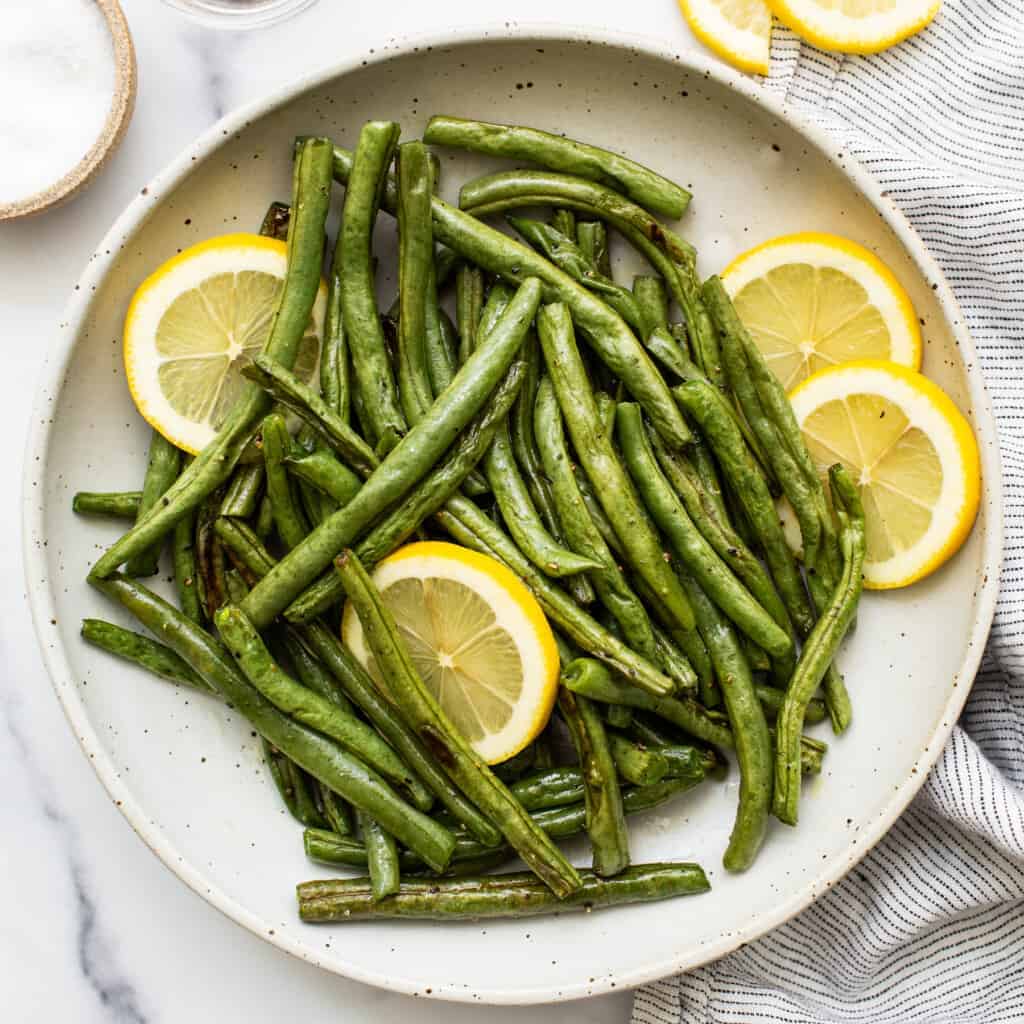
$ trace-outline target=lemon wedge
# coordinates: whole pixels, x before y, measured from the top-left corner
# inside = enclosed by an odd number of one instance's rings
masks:
[[[921,336],[911,300],[890,270],[872,253],[848,239],[824,233],[801,233],[773,239],[738,256],[721,274],[721,279],[735,306],[738,314],[777,377],[788,391],[821,368],[857,360],[882,359],[918,370],[921,359]]]
[[[980,462],[977,444],[969,424],[951,400],[937,385],[918,373],[890,362],[868,360],[822,370],[802,383],[789,397],[812,458],[824,477],[829,465],[841,461],[857,481],[865,510],[867,534],[865,585],[873,590],[906,586],[933,572],[955,554],[969,534],[978,512],[980,493]]]
[[[807,41],[821,48],[849,53],[875,53],[894,45],[925,27],[934,17],[940,6],[940,0],[767,0],[774,14]]]
[[[519,578],[495,559],[446,542],[422,542],[406,545],[378,564],[372,576],[382,599],[392,613],[418,672],[453,724],[486,762],[495,765],[515,755],[534,739],[547,724],[557,693],[560,663],[552,631],[538,603]],[[380,674],[366,643],[359,617],[348,603],[343,614],[342,636],[346,645],[380,685]]]
[[[708,47],[739,70],[767,76],[769,69],[771,14],[765,0],[679,0],[681,10],[694,34]]]
[[[267,339],[286,270],[287,243],[254,234],[239,233],[217,237],[192,246],[162,265],[138,287],[127,313],[124,334],[124,358],[129,389],[140,414],[163,436],[185,452],[198,453],[214,436],[245,384],[238,370],[260,352]],[[322,282],[294,369],[299,378],[310,380],[316,372],[327,297],[326,285]]]

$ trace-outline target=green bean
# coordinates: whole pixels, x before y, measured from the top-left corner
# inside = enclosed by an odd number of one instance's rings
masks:
[[[348,181],[334,264],[340,275],[343,322],[355,372],[355,383],[363,398],[372,442],[387,452],[407,430],[401,409],[376,305],[372,251],[373,229],[387,179],[387,171],[399,139],[400,127],[393,122],[369,121],[361,130]]]
[[[528,865],[555,893],[563,897],[572,893],[580,885],[576,872],[471,747],[459,734],[417,673],[401,640],[393,619],[354,553],[348,551],[335,562],[348,596],[361,622],[367,643],[386,682],[389,693],[408,723],[423,737],[429,737],[443,767],[467,797],[497,826]]]
[[[334,834],[341,837],[353,836],[355,829],[352,808],[322,783],[317,780],[318,796],[324,815]]]
[[[646,747],[630,740],[619,733],[611,732],[608,739],[617,772],[622,779],[636,785],[650,785],[658,782],[667,776],[669,768],[668,762],[658,749]]]
[[[500,834],[451,784],[422,742],[401,720],[373,682],[344,646],[336,635],[319,622],[312,622],[295,630],[303,643],[307,645],[351,699],[415,774],[449,811],[457,822],[462,824],[483,843],[493,845],[500,841]],[[230,543],[237,544],[251,570],[258,577],[265,575],[274,566],[274,559],[250,530],[246,535],[242,524],[231,521]]]
[[[771,658],[761,647],[745,635],[741,635],[740,640],[744,655],[752,672],[770,672],[772,668]]]
[[[785,692],[775,687],[758,684],[754,687],[765,714],[769,721],[775,721],[783,704]],[[822,723],[828,716],[828,711],[824,700],[813,698],[806,705],[804,719],[806,724],[812,725]]]
[[[499,424],[509,412],[524,376],[524,367],[518,362],[513,364],[485,407],[469,425],[446,456],[404,500],[375,525],[356,547],[356,552],[363,564],[374,565],[410,536],[454,494],[469,472],[488,448]],[[289,611],[289,617],[300,618],[299,601]]]
[[[402,410],[409,425],[418,422],[432,403],[433,397],[426,356],[426,317],[429,277],[433,264],[434,248],[430,204],[433,193],[433,176],[428,151],[421,142],[409,142],[398,147],[397,158],[398,195],[399,263],[398,378]]]
[[[431,407],[426,416],[396,446],[367,481],[353,500],[315,530],[257,585],[246,600],[244,609],[258,628],[263,628],[298,596],[327,566],[340,549],[355,540],[382,512],[409,492],[425,475],[485,403],[515,357],[539,303],[540,284],[530,280],[520,288],[502,316],[500,322],[459,371],[451,386]]]
[[[320,392],[328,407],[348,424],[350,416],[350,391],[348,345],[345,337],[341,305],[341,280],[338,270],[332,267],[329,282],[329,288],[320,359]]]
[[[426,290],[425,354],[433,396],[436,398],[446,389],[453,379],[458,362],[455,341],[450,335],[450,322],[438,304],[437,284],[435,270],[431,267],[428,274]]]
[[[723,337],[723,351],[731,377],[743,377],[743,393],[738,391],[749,421],[753,416],[764,441],[771,441],[768,459],[800,523],[809,587],[817,613],[823,612],[836,585],[840,559],[832,519],[820,481],[785,392],[738,316],[726,291],[717,277],[712,277],[704,284],[703,295]],[[840,733],[847,728],[852,717],[851,702],[841,675],[831,666],[825,676],[824,686],[834,731]]]
[[[271,395],[277,403],[295,414],[349,464],[358,471],[366,475],[379,465],[379,459],[363,439],[328,406],[321,396],[287,370],[265,356],[261,355],[243,369],[243,376],[257,383]]]
[[[164,679],[208,692],[213,692],[207,684],[176,654],[169,648],[147,637],[102,620],[87,618],[82,620],[81,637],[89,643],[118,657],[136,664]]]
[[[328,736],[391,783],[407,789],[415,805],[422,810],[429,809],[432,802],[428,793],[397,755],[377,733],[335,702],[308,688],[287,675],[274,660],[256,631],[237,607],[229,605],[219,610],[215,618],[217,628],[235,660],[251,685],[278,709],[300,723]]]
[[[557,209],[552,213],[551,220],[551,227],[563,235],[571,239],[575,239],[576,227],[576,221],[574,213],[570,210],[564,209]]]
[[[288,661],[300,680],[303,686],[340,708],[342,712],[350,716],[354,715],[353,705],[337,682],[308,649],[295,627],[285,627],[275,631],[274,638],[287,656]],[[429,809],[430,803],[420,809]]]
[[[268,237],[281,241],[287,240],[290,225],[291,211],[289,205],[278,202],[273,202],[268,207],[260,227],[259,234]]]
[[[656,328],[668,332],[668,298],[663,280],[659,277],[648,275],[638,275],[634,277],[633,292],[642,320],[642,338],[647,339]]]
[[[643,721],[638,715],[634,715],[633,720],[629,726],[629,732],[632,737],[646,748],[656,750],[667,764],[666,779],[692,779],[696,782],[703,780],[708,773],[718,768],[720,762],[712,751],[700,749],[692,745],[681,743],[671,737],[666,737],[656,728]]]
[[[652,693],[665,694],[673,690],[672,682],[654,664],[625,645],[576,604],[566,593],[541,574],[519,550],[512,540],[469,500],[454,495],[434,520],[463,545],[490,555],[505,564],[518,575],[534,594],[549,619],[583,649],[612,665],[639,686]]]
[[[76,514],[94,516],[136,519],[142,494],[141,490],[128,492],[78,492],[73,496],[72,509]]]
[[[625,824],[622,798],[608,736],[596,707],[588,699],[559,686],[558,707],[567,726],[580,763],[583,782],[587,833],[592,846],[592,866],[595,873],[604,877],[618,874],[627,868],[630,860],[628,835]]]
[[[533,744],[535,751],[534,768],[538,770],[554,769],[557,763],[555,747],[555,739],[553,731],[553,722],[550,718],[541,733],[535,739]]]
[[[296,161],[295,190],[292,206],[297,214],[290,219],[286,276],[275,311],[264,353],[287,369],[293,365],[308,323],[320,281],[325,222],[329,203],[331,163],[331,144],[321,138],[303,142]],[[260,421],[269,411],[271,399],[255,384],[247,384],[214,438],[168,490],[149,515],[108,549],[95,564],[90,575],[103,579],[128,560],[166,535],[176,522],[198,506],[230,477],[237,461]]]
[[[272,779],[287,809],[298,822],[307,828],[320,828],[327,824],[320,811],[310,790],[311,780],[295,763],[275,749],[264,739],[262,743],[266,763]]]
[[[398,852],[394,838],[388,833],[373,819],[362,812],[357,813],[366,854],[372,901],[379,901],[392,896],[400,891],[400,872]]]
[[[498,778],[507,785],[511,785],[522,778],[525,774],[533,769],[534,765],[535,752],[532,742],[524,748],[507,760],[495,765],[491,769]]]
[[[592,872],[581,872],[579,886],[563,898],[554,894],[529,873],[490,875],[452,880],[405,881],[395,895],[381,902],[374,900],[369,879],[340,880],[304,883],[297,888],[300,919],[309,922],[343,922],[389,918],[444,920],[516,918],[563,912],[572,909],[587,910],[630,903],[647,902],[706,892],[710,887],[702,869],[697,864],[655,863],[631,867],[612,878],[603,878]]]
[[[676,697],[656,696],[613,676],[606,666],[592,658],[579,658],[563,671],[563,683],[575,692],[603,703],[620,704],[652,712],[675,724],[689,735],[709,743],[720,750],[733,750],[734,744],[730,730],[712,718],[704,708],[688,697]]]
[[[258,578],[266,574],[275,561],[265,547],[255,530],[242,521],[225,517],[220,517],[213,523],[216,534],[226,548],[230,550],[236,561],[244,565],[252,574]]]
[[[706,375],[691,361],[685,351],[685,341],[675,337],[660,326],[655,328],[647,338],[646,344],[648,349],[658,362],[667,368],[681,380],[698,379],[710,383]],[[751,428],[743,414],[727,402],[727,407],[753,456],[757,467],[764,475],[769,488],[774,495],[781,492],[770,462],[766,457],[757,435]]]
[[[266,540],[270,537],[274,529],[273,516],[273,510],[268,496],[264,494],[260,502],[253,528],[256,533],[261,540]]]
[[[614,398],[605,391],[596,391],[594,397],[598,418],[605,436],[610,442],[613,438],[615,425],[616,408],[617,404]]]
[[[701,475],[685,456],[669,451],[655,431],[648,429],[648,437],[662,471],[696,526],[708,542],[780,627],[789,632],[792,628],[788,614],[768,574],[728,521],[720,518],[715,499],[705,485]]]
[[[813,624],[813,616],[802,581],[782,531],[773,502],[762,477],[758,472],[733,419],[726,409],[724,399],[711,386],[699,381],[691,380],[680,385],[672,392],[699,424],[703,435],[712,446],[724,473],[730,479],[762,546],[770,572],[791,619],[802,635],[806,635]]]
[[[816,567],[821,539],[821,520],[810,489],[798,468],[775,425],[765,414],[752,379],[744,352],[734,331],[743,329],[730,303],[727,308],[732,318],[726,317],[726,311],[713,288],[705,288],[705,296],[715,303],[713,310],[723,338],[722,354],[729,384],[736,397],[743,417],[749,425],[793,508],[799,522],[803,541],[805,562],[811,571]]]
[[[436,870],[443,870],[455,846],[451,833],[399,798],[381,777],[326,737],[283,714],[245,679],[220,643],[146,588],[121,575],[102,580],[92,578],[93,585],[120,604],[181,657],[242,716],[277,749],[349,802],[370,814]]]
[[[241,573],[237,568],[232,567],[225,570],[225,593],[227,602],[232,604],[241,601],[249,591],[249,587]]]
[[[589,575],[602,603],[618,623],[628,644],[651,661],[659,661],[654,635],[645,609],[628,585],[604,539],[588,513],[578,486],[578,480],[571,464],[561,415],[550,379],[546,378],[539,384],[534,405],[534,431],[545,473],[550,482],[553,499],[568,542],[575,551],[599,563],[600,567]]]
[[[301,503],[311,527],[317,526],[339,509],[339,504],[326,494],[303,479],[297,479],[296,484],[301,499]]]
[[[423,137],[428,143],[451,146],[489,155],[529,161],[611,186],[654,212],[673,218],[681,217],[690,202],[690,192],[642,165],[610,151],[531,128],[465,120],[446,116],[434,116],[428,124]]]
[[[307,828],[303,834],[303,842],[306,855],[316,862],[331,865],[339,865],[366,869],[369,865],[369,850],[364,841],[347,835],[340,835],[317,828]],[[484,847],[476,841],[463,835],[456,835],[456,845],[448,870],[456,865],[486,854],[501,853],[504,861],[515,855],[507,844],[497,848]],[[398,867],[404,873],[414,874],[423,870],[423,861],[410,851],[398,851]]]
[[[824,511],[826,503],[821,483],[784,388],[770,368],[737,314],[727,293],[717,277],[712,277],[705,284],[703,290],[705,301],[723,336],[732,339],[741,346],[760,401],[765,411],[777,428],[783,441],[808,483],[816,492],[815,499]],[[823,528],[832,521],[823,517]]]
[[[456,272],[456,296],[457,324],[459,340],[458,363],[464,363],[476,346],[477,337],[484,300],[484,279],[482,271],[477,267],[463,263]]]
[[[438,764],[431,747],[401,718],[392,705],[336,636],[321,623],[310,623],[300,629],[301,636],[339,682],[352,700],[416,775],[447,810],[450,815],[485,845],[493,846],[501,841],[501,833],[451,783]]]
[[[612,273],[608,243],[607,230],[603,222],[599,221],[580,221],[576,227],[576,241],[581,251],[594,265],[598,272],[608,278],[612,278]]]
[[[678,625],[685,629],[693,629],[692,612],[676,576],[666,561],[659,539],[638,500],[627,475],[599,424],[596,407],[575,342],[568,308],[563,305],[549,305],[542,308],[538,316],[539,333],[550,377],[576,451],[588,475],[597,486],[597,496],[632,564],[673,615]]]
[[[695,253],[692,247],[635,204],[607,188],[570,175],[532,171],[507,171],[479,178],[464,185],[460,195],[460,206],[478,218],[520,207],[559,204],[611,223],[647,259],[663,278],[685,314],[688,334],[699,364],[717,386],[724,386],[717,337],[701,298],[695,271]]]
[[[636,331],[642,330],[641,316],[636,299],[629,291],[598,271],[595,265],[575,242],[554,227],[537,220],[508,216],[507,220],[529,245],[544,255],[556,266],[589,290],[599,295]]]
[[[264,419],[261,432],[263,453],[266,471],[267,491],[270,499],[278,534],[287,548],[291,549],[298,545],[309,532],[309,525],[301,508],[296,501],[297,496],[283,464],[284,456],[291,446],[291,438],[284,419],[279,413],[272,413]]]
[[[674,446],[684,446],[690,439],[690,432],[677,408],[667,400],[666,385],[640,344],[619,316],[540,255],[435,197],[433,201],[434,231],[435,237],[483,269],[517,283],[534,276],[541,280],[548,300],[565,302],[569,306],[575,321],[601,359],[642,405],[668,442]],[[337,180],[346,182],[351,172],[352,155],[339,147],[334,148],[334,173]],[[385,192],[385,209],[394,209],[394,189]]]
[[[181,451],[154,429],[151,436],[147,467],[136,519],[137,526],[159,502],[177,478],[180,471]],[[158,570],[163,543],[163,537],[128,560],[125,565],[125,573],[136,578],[154,575]]]
[[[498,425],[491,445],[483,459],[484,471],[505,523],[515,542],[531,561],[547,575],[559,577],[600,568],[600,562],[581,556],[561,546],[547,533],[532,502],[514,459],[507,421]]]
[[[843,571],[831,600],[806,641],[777,719],[777,747],[775,769],[774,814],[784,822],[793,826],[797,822],[801,777],[798,739],[805,720],[807,705],[820,683],[855,615],[863,586],[863,567],[866,550],[864,512],[857,489],[844,468],[838,463],[830,468],[829,475],[834,507],[840,522],[840,542],[843,559]]]
[[[265,476],[264,466],[260,461],[240,466],[235,471],[220,507],[219,515],[248,519],[256,513],[263,488]]]
[[[175,583],[179,606],[184,614],[195,623],[201,624],[203,620],[203,613],[198,594],[198,571],[195,553],[196,525],[196,513],[191,511],[175,523],[172,540],[173,563]]]
[[[197,593],[203,613],[208,620],[212,620],[214,614],[226,599],[224,579],[225,565],[224,553],[214,533],[215,515],[214,508],[220,504],[212,495],[198,512],[196,529],[195,552],[198,584]]]
[[[766,720],[755,690],[753,679],[734,630],[693,577],[684,576],[687,592],[695,611],[699,629],[713,661],[729,720],[740,771],[739,799],[734,826],[722,861],[728,871],[743,871],[752,864],[766,834],[772,798],[772,748]]]
[[[616,729],[624,729],[628,728],[632,721],[633,715],[633,709],[619,705],[605,705],[605,718],[609,726]]]
[[[699,756],[694,759],[693,770],[649,786],[624,788],[622,798],[623,806],[627,814],[639,813],[662,804],[674,796],[691,789],[705,778],[705,773],[699,751],[694,752]],[[536,810],[531,815],[535,823],[553,838],[569,838],[584,831],[586,823],[582,774],[577,767],[562,770],[574,779],[574,785],[578,794],[575,802]],[[318,862],[365,868],[367,864],[366,849],[360,841],[310,827],[304,833],[304,845],[307,855]],[[458,833],[449,873],[457,866],[468,865],[483,855],[490,854],[501,862],[514,857],[514,852],[508,844],[495,848],[488,848],[467,836]],[[422,861],[414,854],[402,850],[399,855],[402,871],[415,872],[423,869]]]
[[[354,498],[362,486],[362,481],[360,477],[336,458],[332,452],[323,447],[318,447],[310,452],[298,451],[291,449],[285,456],[283,461],[289,472],[306,483],[311,485],[330,498],[340,506],[344,506]]]
[[[617,421],[621,446],[628,467],[648,509],[667,538],[674,555],[695,578],[701,587],[729,619],[756,643],[777,658],[784,657],[793,650],[792,640],[735,576],[695,526],[659,468],[645,431],[639,406],[633,403],[622,403],[618,408]]]
[[[681,683],[681,689],[692,689],[698,685],[703,695],[709,684],[713,686],[713,671],[708,654],[696,629],[686,630],[680,628],[671,614],[665,607],[658,596],[640,575],[633,575],[628,581],[651,615],[655,640],[661,652],[673,647],[682,653],[691,669],[686,681]]]
[[[583,773],[579,767],[555,768],[538,771],[509,786],[510,791],[527,811],[537,811],[552,807],[561,807],[583,801],[585,787]]]
[[[523,383],[509,418],[509,430],[514,454],[534,504],[547,528],[559,543],[563,541],[561,525],[555,508],[550,485],[542,465],[534,430],[534,413],[540,377],[541,355],[538,340],[534,332],[530,332],[521,351],[525,370]]]

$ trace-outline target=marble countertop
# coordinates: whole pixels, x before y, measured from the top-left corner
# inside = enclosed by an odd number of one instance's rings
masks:
[[[301,74],[384,43],[398,33],[426,33],[448,24],[501,26],[510,11],[487,17],[484,5],[458,0],[429,4],[408,0],[321,0],[304,13],[275,29],[234,34],[203,29],[157,0],[122,0],[138,52],[139,102],[123,145],[91,188],[66,206],[34,220],[0,225],[0,289],[5,359],[0,388],[9,434],[0,456],[9,489],[0,517],[7,542],[0,550],[4,586],[0,652],[7,674],[0,693],[0,775],[6,781],[0,807],[0,964],[0,991],[5,1019],[13,1024],[61,1019],[77,1024],[292,1019],[454,1024],[485,1019],[492,1024],[607,1024],[628,1019],[631,998],[626,994],[543,1009],[490,1009],[417,1001],[341,979],[294,960],[228,921],[171,875],[145,847],[108,799],[69,730],[39,658],[25,597],[20,548],[20,477],[23,442],[38,370],[75,280],[96,243],[131,197],[194,137],[227,111],[277,89]],[[626,7],[603,0],[517,0],[513,10],[519,22],[540,21],[627,29],[635,33],[677,38],[679,49],[696,46],[672,0],[635,0]]]

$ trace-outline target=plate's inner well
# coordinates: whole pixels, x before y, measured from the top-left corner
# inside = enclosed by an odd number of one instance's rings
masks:
[[[36,568],[49,590],[44,639],[63,648],[70,670],[57,684],[93,761],[101,766],[137,829],[199,892],[259,933],[329,969],[402,990],[496,1001],[535,1001],[620,988],[723,953],[806,903],[863,851],[870,833],[946,722],[944,715],[972,639],[986,528],[985,511],[964,550],[932,578],[903,592],[868,594],[840,660],[854,698],[855,722],[847,735],[832,743],[821,777],[806,784],[798,831],[775,823],[754,869],[742,876],[727,876],[719,864],[735,809],[736,772],[725,785],[707,785],[629,823],[635,861],[694,859],[706,866],[714,888],[710,895],[589,915],[484,924],[305,926],[297,920],[292,885],[331,872],[305,860],[299,826],[286,815],[261,763],[259,743],[244,721],[216,702],[147,677],[81,644],[76,634],[83,615],[119,618],[119,611],[85,585],[87,569],[120,527],[75,520],[69,502],[76,489],[132,489],[142,480],[149,431],[131,406],[121,363],[121,326],[131,292],[148,273],[180,248],[227,230],[256,230],[268,202],[289,197],[291,140],[299,133],[325,133],[350,146],[367,118],[398,119],[406,137],[417,137],[432,112],[528,123],[623,151],[692,189],[695,198],[679,229],[699,247],[702,276],[720,269],[737,253],[773,235],[810,229],[847,235],[877,252],[908,288],[924,325],[926,371],[971,416],[963,362],[933,292],[882,218],[841,171],[787,125],[709,77],[657,57],[599,44],[524,40],[421,49],[349,72],[224,137],[208,156],[203,148],[179,188],[149,196],[153,214],[120,248],[83,325],[58,399],[41,481],[29,498],[45,508]],[[452,199],[455,183],[494,163],[442,150],[442,193]],[[396,287],[393,253],[381,250],[380,297],[389,303]],[[618,276],[641,269],[618,254]]]

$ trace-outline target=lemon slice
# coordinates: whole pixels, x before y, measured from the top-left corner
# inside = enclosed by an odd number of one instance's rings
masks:
[[[424,542],[407,545],[379,563],[372,577],[395,620],[418,672],[454,725],[488,764],[504,762],[529,744],[544,728],[556,699],[559,671],[558,653],[550,627],[533,595],[511,571],[492,558],[449,543]],[[367,647],[359,618],[349,603],[343,615],[342,634],[345,644],[380,684],[380,673]]]
[[[726,61],[742,71],[764,75],[768,75],[771,26],[771,14],[765,0],[679,0],[681,10],[694,34],[707,46]]]
[[[866,515],[867,545],[865,585],[874,590],[906,586],[936,570],[960,548],[975,522],[980,496],[980,467],[978,447],[970,426],[948,396],[923,375],[888,362],[868,360],[827,369],[809,378],[790,395],[791,402],[813,460],[823,476],[831,464],[842,461],[858,483]]]
[[[925,27],[934,17],[940,7],[940,0],[767,0],[774,14],[807,41],[821,48],[849,53],[875,53],[899,42]]]
[[[239,368],[259,353],[267,339],[286,270],[286,243],[254,234],[239,233],[217,237],[192,246],[162,265],[138,287],[127,313],[124,335],[124,356],[129,389],[139,412],[150,425],[176,446],[195,454],[210,442],[245,385]],[[326,304],[326,287],[322,282],[294,369],[301,378],[309,381],[316,372]]]
[[[772,369],[787,390],[824,367],[862,359],[883,359],[918,370],[921,359],[921,337],[911,300],[889,269],[869,251],[844,237],[820,233],[802,233],[776,238],[739,255],[720,276],[736,307],[737,312]]]

